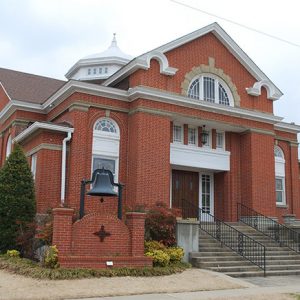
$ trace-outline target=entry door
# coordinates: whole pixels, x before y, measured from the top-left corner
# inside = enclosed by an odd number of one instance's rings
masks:
[[[199,172],[193,172],[177,170],[172,170],[172,207],[182,209],[182,218],[198,218],[199,196]]]
[[[202,209],[203,219],[206,220],[210,220],[209,214],[210,215],[214,215],[214,205],[213,184],[213,176],[210,174],[200,174],[200,196],[201,194],[200,201],[200,208]]]

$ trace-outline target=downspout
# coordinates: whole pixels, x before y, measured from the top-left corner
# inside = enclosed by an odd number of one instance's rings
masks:
[[[71,140],[72,134],[72,132],[68,132],[68,133],[67,137],[63,140],[62,145],[62,157],[61,176],[61,205],[63,208],[65,201],[65,195],[66,177],[66,146],[67,142]]]

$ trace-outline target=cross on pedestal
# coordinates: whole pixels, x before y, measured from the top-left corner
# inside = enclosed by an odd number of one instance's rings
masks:
[[[96,232],[93,233],[93,234],[98,236],[100,238],[100,242],[104,242],[104,239],[109,236],[111,236],[111,234],[110,233],[105,231],[104,225],[101,225],[100,230]]]

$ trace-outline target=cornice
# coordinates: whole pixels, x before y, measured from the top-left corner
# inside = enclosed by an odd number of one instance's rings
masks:
[[[273,124],[280,122],[283,118],[275,116],[271,114],[243,109],[235,107],[230,107],[199,100],[193,99],[188,97],[173,93],[167,92],[163,92],[159,90],[151,88],[143,87],[139,86],[128,90],[129,93],[128,98],[133,101],[139,98],[147,99],[160,102],[181,106],[199,109],[210,112],[229,115],[235,117]]]
[[[35,122],[29,127],[23,131],[17,136],[13,139],[13,143],[17,142],[18,143],[20,142],[26,138],[39,129],[43,129],[55,131],[64,132],[68,133],[69,132],[73,133],[74,132],[74,128],[71,128],[59,125],[46,123],[39,122]]]

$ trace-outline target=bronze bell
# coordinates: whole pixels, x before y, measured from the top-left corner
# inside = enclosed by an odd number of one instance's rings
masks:
[[[92,188],[87,194],[91,196],[109,196],[113,197],[118,196],[118,193],[114,191],[114,187],[112,183],[113,177],[112,173],[108,170],[102,169],[98,169],[100,170],[95,170],[97,171],[95,175],[93,174],[94,179]]]

